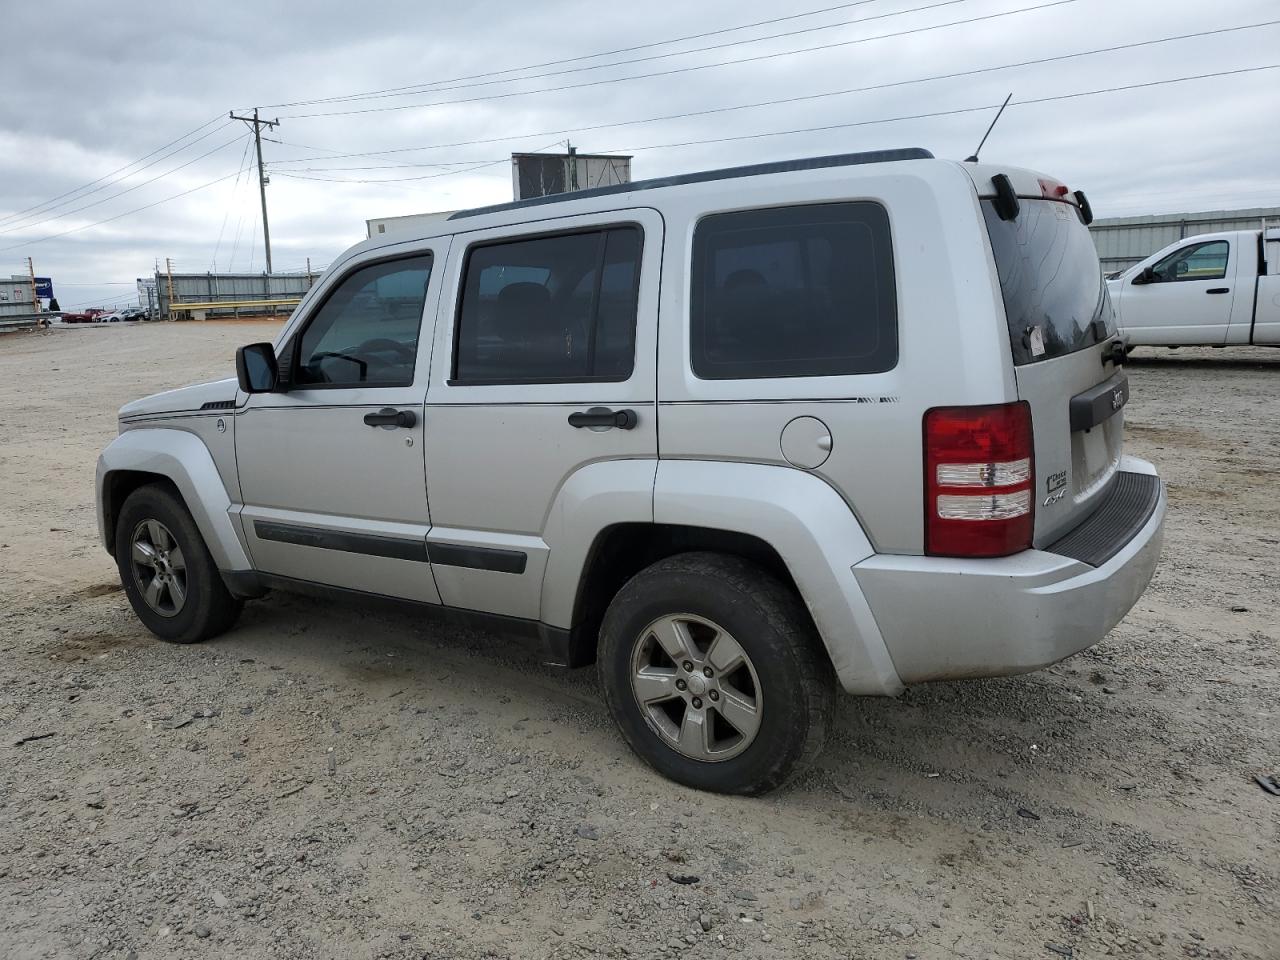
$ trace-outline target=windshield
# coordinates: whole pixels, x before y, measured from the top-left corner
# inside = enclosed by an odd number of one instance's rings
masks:
[[[1013,221],[1001,220],[991,200],[983,200],[982,205],[1000,281],[1015,365],[1047,360],[1101,343],[1115,333],[1115,321],[1093,240],[1073,205],[1056,201],[1021,198],[1019,216]]]

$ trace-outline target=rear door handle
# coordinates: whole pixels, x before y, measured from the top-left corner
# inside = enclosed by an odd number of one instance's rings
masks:
[[[1226,294],[1230,292],[1230,288],[1224,287],[1217,288],[1211,288],[1206,291],[1206,293],[1211,295],[1218,294]]]
[[[634,410],[624,409],[615,411],[605,407],[593,407],[584,412],[576,412],[569,414],[568,423],[575,428],[581,428],[585,427],[599,429],[617,428],[627,430],[633,429],[638,424],[638,417]]]
[[[363,418],[365,424],[375,427],[382,427],[393,428],[397,427],[410,428],[417,424],[417,415],[411,410],[396,410],[392,408],[384,408],[377,412],[365,414]]]

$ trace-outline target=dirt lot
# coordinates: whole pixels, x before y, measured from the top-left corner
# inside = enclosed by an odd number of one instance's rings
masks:
[[[1066,663],[1026,678],[921,687],[896,700],[842,700],[833,739],[818,768],[787,789],[759,801],[704,795],[662,781],[632,758],[609,721],[592,672],[549,672],[517,641],[425,625],[413,616],[276,596],[249,605],[237,631],[197,648],[170,647],[145,632],[128,610],[111,561],[97,544],[91,491],[96,453],[114,435],[116,407],[140,394],[230,373],[233,346],[273,335],[268,324],[192,324],[68,330],[0,338],[0,957],[796,957],[831,958],[1280,957],[1280,802],[1253,783],[1254,773],[1280,771],[1280,573],[1280,351],[1137,353],[1129,449],[1158,463],[1172,492],[1165,557],[1150,592],[1106,642]]]

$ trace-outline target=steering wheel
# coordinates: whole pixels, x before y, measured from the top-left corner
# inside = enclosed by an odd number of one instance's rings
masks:
[[[387,338],[374,338],[365,341],[358,345],[352,352],[363,355],[371,352],[388,351],[395,353],[400,360],[411,361],[416,358],[416,350],[398,341]]]

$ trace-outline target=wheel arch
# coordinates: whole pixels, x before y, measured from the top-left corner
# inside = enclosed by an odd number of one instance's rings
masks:
[[[573,600],[569,643],[572,666],[584,666],[595,661],[599,629],[610,602],[625,583],[648,566],[675,555],[692,552],[711,552],[743,557],[763,568],[790,589],[799,592],[794,579],[778,552],[766,541],[756,536],[737,531],[682,524],[664,524],[648,522],[624,522],[612,524],[598,531],[585,557]]]
[[[209,451],[199,437],[184,431],[161,428],[147,428],[127,431],[116,438],[99,457],[96,474],[96,502],[100,540],[109,553],[114,553],[115,527],[121,506],[130,493],[146,483],[167,483],[189,511],[219,571],[241,571],[251,569],[251,563],[236,534],[230,515],[231,502]]]
[[[821,478],[798,469],[757,464],[711,461],[661,460],[654,473],[651,512],[574,513],[574,549],[561,552],[554,543],[543,593],[543,622],[568,630],[569,662],[579,666],[594,660],[600,619],[616,591],[642,568],[676,553],[705,550],[743,556],[761,565],[801,597],[843,687],[849,692],[894,695],[904,688],[871,612],[851,570],[875,551],[845,500]],[[605,516],[586,536],[581,526]]]

